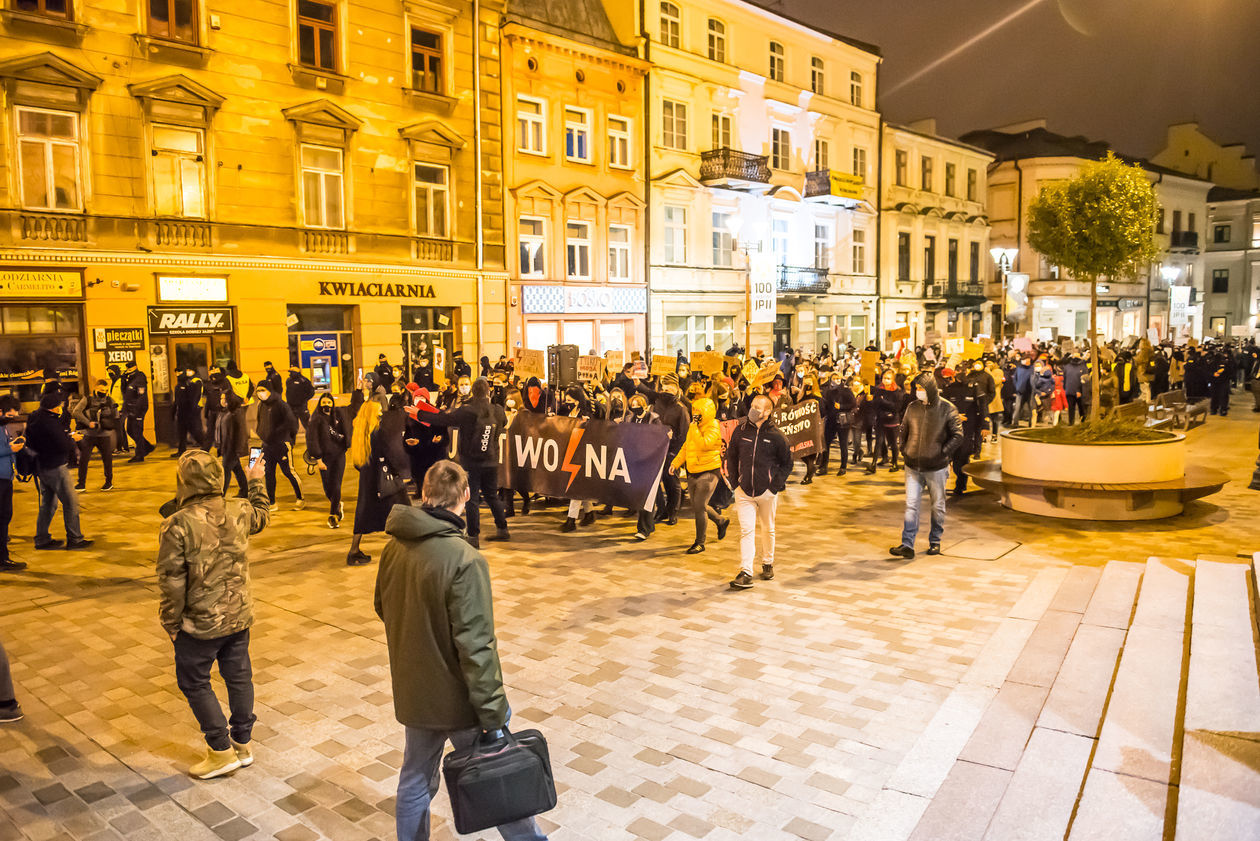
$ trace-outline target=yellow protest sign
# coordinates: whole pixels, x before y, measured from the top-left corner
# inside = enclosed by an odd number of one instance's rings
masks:
[[[781,376],[781,366],[777,361],[770,359],[765,362],[757,372],[755,376],[750,382],[753,387],[765,385],[773,381],[776,377]]]
[[[536,377],[541,380],[546,380],[546,365],[544,351],[521,348],[517,348],[514,360],[514,373],[522,380],[532,377]]]
[[[880,363],[880,354],[876,351],[863,351],[861,354],[860,365],[860,372],[861,380],[868,385],[873,386],[877,383]]]
[[[970,341],[965,341],[962,354],[964,359],[978,359],[984,354],[985,350],[984,345]]]
[[[691,354],[690,359],[691,369],[695,372],[706,375],[721,372],[723,368],[723,356],[717,352],[697,351]]]
[[[657,376],[677,373],[677,361],[676,357],[667,355],[659,355],[653,354],[650,370],[651,376]]]
[[[579,380],[588,381],[599,380],[603,374],[604,359],[598,356],[593,356],[583,355],[578,357],[577,372]]]
[[[898,341],[908,341],[911,336],[911,328],[908,325],[896,328],[887,331],[887,344],[891,346],[894,343]]]
[[[743,378],[751,382],[758,372],[760,367],[755,359],[751,359],[744,363],[743,367],[740,373]]]
[[[615,372],[620,372],[625,363],[625,353],[621,350],[610,350],[605,352],[604,357],[606,365],[608,371]]]

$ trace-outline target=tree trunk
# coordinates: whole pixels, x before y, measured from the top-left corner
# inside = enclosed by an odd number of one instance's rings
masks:
[[[1100,420],[1102,416],[1098,343],[1099,336],[1097,320],[1098,312],[1097,277],[1090,277],[1089,282],[1091,291],[1090,310],[1090,328],[1091,332],[1090,341],[1091,385],[1092,403],[1089,420]]]

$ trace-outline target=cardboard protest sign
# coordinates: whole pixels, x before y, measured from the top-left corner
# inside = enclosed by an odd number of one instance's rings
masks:
[[[984,353],[993,353],[995,349],[995,343],[991,336],[981,336],[981,343]]]
[[[514,360],[514,372],[521,381],[530,377],[535,377],[542,381],[546,381],[546,361],[544,351],[521,348],[517,348]]]
[[[891,345],[898,341],[908,341],[911,336],[911,328],[907,325],[886,331],[887,335],[887,345]]]
[[[1033,351],[1033,343],[1031,339],[1027,337],[1019,337],[1014,340],[1014,348],[1019,351],[1027,353]]]
[[[607,370],[614,373],[619,373],[624,366],[625,362],[625,353],[621,350],[610,350],[605,352],[604,357]]]
[[[577,368],[577,372],[579,380],[588,381],[599,380],[603,374],[604,359],[598,356],[583,355],[578,357]]]
[[[864,351],[861,353],[860,366],[860,372],[861,380],[868,385],[873,386],[877,383],[879,373],[880,359],[880,354],[876,351]]]
[[[446,379],[445,373],[446,369],[446,353],[445,348],[439,345],[433,348],[433,360],[434,378],[437,383],[443,383]]]
[[[658,355],[654,354],[651,361],[650,375],[657,376],[676,373],[677,367],[677,357],[666,355]]]
[[[737,378],[740,374],[743,366],[743,361],[740,357],[731,355],[723,356],[724,368],[724,372],[733,379]]]
[[[946,362],[946,367],[954,370],[958,369],[963,360],[963,355],[960,353],[954,353],[949,356]]]
[[[1147,336],[1152,345],[1158,345],[1160,342],[1160,332],[1158,327],[1150,327],[1147,332]]]
[[[703,351],[696,351],[691,354],[690,361],[692,371],[705,375],[722,372],[723,368],[723,356],[717,352]]]
[[[760,367],[755,359],[750,359],[746,362],[745,362],[741,371],[743,378],[751,382],[758,372]]]
[[[965,341],[962,354],[964,359],[979,359],[984,353],[984,347],[982,344],[970,341]]]
[[[958,337],[946,338],[944,350],[947,355],[964,353],[965,339]]]
[[[500,453],[503,487],[560,498],[594,500],[635,509],[652,511],[669,444],[668,431],[659,424],[621,423],[519,412],[501,440]]]
[[[924,359],[929,362],[932,362],[936,360],[936,356],[935,351],[932,347],[926,347],[924,350]]]
[[[766,361],[759,369],[754,377],[750,382],[753,387],[765,385],[771,382],[777,377],[782,376],[782,370],[780,364],[776,361],[771,359]]]
[[[635,359],[632,365],[630,376],[634,379],[645,379],[649,376],[649,372],[647,364],[643,359]]]

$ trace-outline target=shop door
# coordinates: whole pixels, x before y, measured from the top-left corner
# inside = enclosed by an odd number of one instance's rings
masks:
[[[208,379],[208,369],[212,361],[210,337],[190,336],[169,339],[169,357],[171,361],[170,380],[173,383],[179,373],[190,368],[194,369],[203,382]]]
[[[774,355],[776,359],[784,352],[791,349],[791,327],[793,315],[789,314],[778,314],[773,328],[774,348]]]

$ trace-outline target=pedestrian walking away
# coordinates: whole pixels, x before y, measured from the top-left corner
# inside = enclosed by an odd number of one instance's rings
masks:
[[[946,516],[946,484],[949,466],[955,452],[965,444],[960,415],[954,406],[939,396],[934,376],[924,374],[914,380],[915,400],[907,407],[900,430],[900,443],[906,468],[905,483],[906,503],[901,543],[889,551],[894,556],[910,559],[916,555],[914,547],[920,521],[920,501],[925,487],[930,495],[931,511],[928,555],[939,554]]]
[[[64,410],[61,395],[49,392],[41,399],[40,408],[30,414],[26,427],[25,444],[34,455],[36,471],[35,478],[39,489],[40,501],[36,523],[35,548],[43,550],[63,547],[63,541],[52,538],[49,531],[53,515],[60,503],[66,532],[65,549],[86,549],[94,542],[85,538],[81,532],[78,496],[71,483],[68,462],[82,437],[80,433],[67,433],[62,421]]]
[[[173,643],[177,685],[188,701],[208,746],[205,758],[188,769],[191,776],[205,781],[253,764],[251,741],[254,722],[254,693],[249,648],[253,611],[247,560],[248,540],[268,525],[269,509],[264,483],[264,467],[261,459],[248,470],[248,500],[225,499],[223,468],[219,461],[203,450],[191,450],[177,462],[177,495],[158,533],[157,579],[160,593],[159,622]],[[215,662],[228,693],[230,719],[226,719],[209,680]]]
[[[766,395],[756,395],[751,402],[746,419],[735,429],[727,446],[725,465],[726,476],[735,484],[735,507],[741,530],[740,548],[741,570],[730,584],[731,589],[749,589],[753,584],[753,568],[757,526],[762,529],[761,579],[768,580],[774,579],[775,519],[779,494],[783,491],[792,468],[792,458],[786,439],[771,420],[773,405]]]
[[[422,481],[421,507],[395,506],[389,514],[385,530],[391,538],[382,554],[375,589],[375,609],[385,626],[396,720],[405,727],[405,749],[399,777],[395,809],[397,836],[401,841],[428,841],[432,799],[437,790],[439,762],[448,740],[459,750],[480,739],[498,739],[511,716],[503,682],[493,619],[491,585],[486,558],[464,539],[463,513],[471,498],[467,476],[462,467],[444,459],[431,467]],[[547,841],[531,817],[498,827],[505,841]]]

